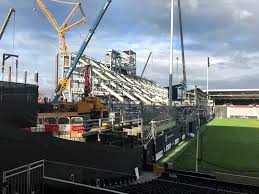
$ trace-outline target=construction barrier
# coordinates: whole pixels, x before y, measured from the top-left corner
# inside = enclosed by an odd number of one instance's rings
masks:
[[[47,133],[60,132],[71,132],[71,131],[83,133],[85,132],[85,126],[81,124],[65,124],[67,125],[61,124],[47,124],[45,125],[37,125],[37,127],[34,127],[22,128],[23,131],[32,132],[43,132]]]

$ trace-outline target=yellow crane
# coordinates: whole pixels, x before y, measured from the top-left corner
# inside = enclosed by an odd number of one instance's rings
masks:
[[[81,24],[86,23],[86,18],[83,10],[81,6],[81,3],[74,3],[66,2],[58,0],[51,0],[59,3],[63,3],[68,4],[75,5],[74,7],[65,20],[61,26],[60,27],[58,23],[56,20],[53,15],[49,10],[45,4],[44,5],[43,0],[35,0],[42,11],[46,16],[49,21],[58,33],[59,35],[59,53],[62,54],[67,54],[68,50],[68,47],[65,35],[65,33],[73,29]],[[69,25],[68,23],[69,23],[78,12],[80,12],[82,16],[82,18],[75,22]]]

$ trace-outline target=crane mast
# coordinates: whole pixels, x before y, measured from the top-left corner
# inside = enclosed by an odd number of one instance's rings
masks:
[[[0,40],[1,40],[4,33],[9,22],[12,15],[12,14],[16,13],[15,12],[14,8],[10,8],[10,9],[6,18],[0,32]]]
[[[64,59],[68,54],[68,45],[66,39],[66,33],[71,30],[84,23],[86,23],[86,18],[83,10],[81,6],[81,3],[71,3],[59,1],[56,2],[65,4],[74,5],[75,5],[72,10],[68,15],[61,26],[58,23],[51,12],[48,8],[43,2],[43,0],[36,0],[36,2],[49,21],[57,32],[58,33],[59,41],[59,51],[57,57],[57,64],[55,64],[55,72],[56,70],[55,79],[55,87],[57,87],[59,78],[59,68],[61,65],[62,69],[62,75],[64,74],[64,70],[66,65],[68,65],[68,61]],[[70,23],[78,12],[82,15],[82,18],[69,25],[69,21]],[[70,86],[71,84],[71,79],[69,82]]]
[[[43,2],[42,0],[35,0],[42,11],[46,16],[49,21],[58,33],[59,35],[59,53],[62,54],[66,54],[68,51],[68,46],[65,35],[66,33],[67,32],[73,29],[83,23],[86,23],[86,18],[84,13],[81,7],[81,3],[76,3],[75,6],[69,14],[63,23],[62,26],[59,26],[58,22],[56,20],[53,15],[47,7]],[[83,17],[77,21],[70,25],[68,24],[73,18],[77,12],[79,12],[81,13]]]
[[[181,0],[178,0],[178,8],[179,18],[180,30],[181,46],[182,62],[183,68],[183,72],[182,89],[182,100],[185,100],[186,98],[187,83],[186,72],[185,55],[184,43],[183,30],[182,18],[181,5]]]
[[[70,67],[64,78],[61,80],[56,89],[55,92],[53,99],[53,102],[57,102],[63,91],[65,90],[71,76],[78,62],[90,41],[96,30],[105,13],[109,6],[111,2],[111,0],[107,0],[106,4],[105,4],[92,28],[90,29],[88,34],[81,46],[75,57],[69,66]]]
[[[182,60],[183,68],[183,82],[185,85],[187,81],[186,77],[186,73],[185,58],[184,40],[183,37],[184,39],[183,34],[183,30],[182,17],[181,8],[181,4],[180,0],[178,0],[178,4],[179,16],[180,29],[181,45]]]

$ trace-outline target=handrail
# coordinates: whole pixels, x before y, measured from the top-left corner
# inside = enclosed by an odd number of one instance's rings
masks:
[[[74,185],[84,187],[93,189],[101,191],[104,191],[116,194],[127,194],[125,193],[113,190],[106,189],[104,188],[96,187],[92,186],[79,183],[77,183],[69,181],[59,179],[45,176],[44,179],[55,181],[65,183]]]
[[[40,160],[29,164],[18,167],[4,172],[6,174],[16,171],[21,169],[26,168],[29,166],[33,166],[33,165],[41,163],[44,164],[44,160]]]
[[[172,118],[168,119],[156,121],[152,121],[155,123],[153,124],[157,123],[161,123],[162,122],[174,120],[175,122],[175,118]]]
[[[105,172],[118,174],[122,175],[133,176],[133,174],[129,174],[115,171],[108,170],[95,168],[93,167],[84,167],[86,166],[72,164],[60,162],[47,160],[44,160],[46,164],[48,162],[50,163],[62,165],[73,167],[77,167],[78,169],[78,167],[84,169],[93,170]]]
[[[158,178],[157,180],[164,182],[171,183],[169,182],[176,184],[187,186],[198,188],[205,189],[213,191],[221,191],[230,193],[235,194],[245,194],[247,193],[238,192],[227,190],[214,188],[208,187],[197,185],[195,185],[187,183],[178,182],[171,180],[165,180]]]

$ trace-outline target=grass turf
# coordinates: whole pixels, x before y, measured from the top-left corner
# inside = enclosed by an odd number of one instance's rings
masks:
[[[199,163],[199,171],[208,173],[221,172],[259,177],[259,120],[224,119],[215,119],[206,126],[200,136],[200,153],[201,160]],[[195,170],[196,142],[195,140],[191,140],[186,149],[181,153],[170,159],[166,162],[173,162],[175,167],[175,168],[185,170]]]

